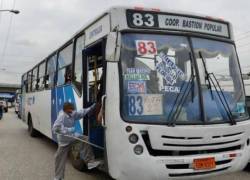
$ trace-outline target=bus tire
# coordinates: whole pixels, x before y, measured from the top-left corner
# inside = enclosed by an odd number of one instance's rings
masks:
[[[33,126],[33,124],[31,116],[29,114],[28,121],[28,131],[31,137],[37,137],[38,136],[38,132]]]
[[[72,165],[74,168],[82,172],[87,172],[89,171],[85,162],[81,159],[80,154],[80,150],[82,146],[82,143],[81,142],[77,142],[73,144],[71,150],[69,154]]]
[[[250,172],[250,161],[248,164],[244,169],[246,171]]]

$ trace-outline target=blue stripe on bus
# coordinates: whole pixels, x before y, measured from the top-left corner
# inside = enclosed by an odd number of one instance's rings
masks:
[[[75,96],[74,98],[74,96],[73,87],[69,85],[64,87],[65,97],[65,102],[70,102],[74,104],[76,108]],[[75,128],[76,132],[83,134],[81,133],[83,133],[82,129],[80,125],[80,121],[78,120],[79,121],[75,121]]]
[[[60,87],[56,88],[57,95],[56,93],[57,101],[57,116],[62,109],[63,109],[63,105],[65,101],[64,100],[64,93],[63,88],[65,87]]]
[[[53,127],[53,125],[59,113],[63,108],[63,104],[66,102],[70,102],[73,103],[77,108],[74,94],[74,93],[72,85],[67,85],[65,86],[57,87],[52,89],[51,94],[51,127]],[[81,133],[82,135],[83,131],[81,127],[79,119],[78,121],[75,121],[75,126],[76,132]],[[52,132],[52,137],[54,141],[57,141],[56,135]]]
[[[57,103],[56,98],[56,90],[54,87],[51,91],[51,127],[53,127],[53,125],[57,117],[57,113],[56,106]],[[52,138],[54,141],[58,141],[57,140],[56,136],[53,132],[52,130]]]

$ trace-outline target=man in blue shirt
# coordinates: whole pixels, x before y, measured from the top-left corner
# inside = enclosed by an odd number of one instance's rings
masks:
[[[72,103],[66,102],[63,106],[63,111],[60,112],[53,126],[53,132],[57,134],[58,145],[58,149],[55,156],[55,176],[54,180],[63,180],[64,177],[65,167],[66,162],[68,153],[70,150],[72,144],[75,140],[69,136],[73,136],[77,137],[81,136],[80,134],[75,132],[75,128],[74,127],[75,121],[80,119],[82,118],[89,113],[91,113],[95,108],[95,104],[88,108],[77,111],[75,111],[75,107]],[[85,155],[84,160],[90,168],[90,166],[95,167],[99,165],[98,162],[93,161],[95,158],[91,147],[87,144],[85,144],[84,148]]]

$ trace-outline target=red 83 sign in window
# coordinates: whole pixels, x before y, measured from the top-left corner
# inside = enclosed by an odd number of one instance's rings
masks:
[[[156,43],[155,41],[143,40],[136,40],[136,43],[137,55],[156,55],[157,53],[157,48]]]

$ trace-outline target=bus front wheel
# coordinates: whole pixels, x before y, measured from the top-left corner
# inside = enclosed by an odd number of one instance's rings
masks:
[[[77,142],[73,144],[70,152],[70,159],[72,164],[74,168],[82,172],[86,172],[89,171],[85,162],[83,161],[85,160],[82,160],[80,152],[82,148],[83,144],[81,142]]]
[[[28,131],[31,137],[37,137],[38,136],[38,132],[33,126],[32,118],[29,116],[28,121]]]
[[[250,172],[250,161],[247,166],[246,166],[244,170]]]

